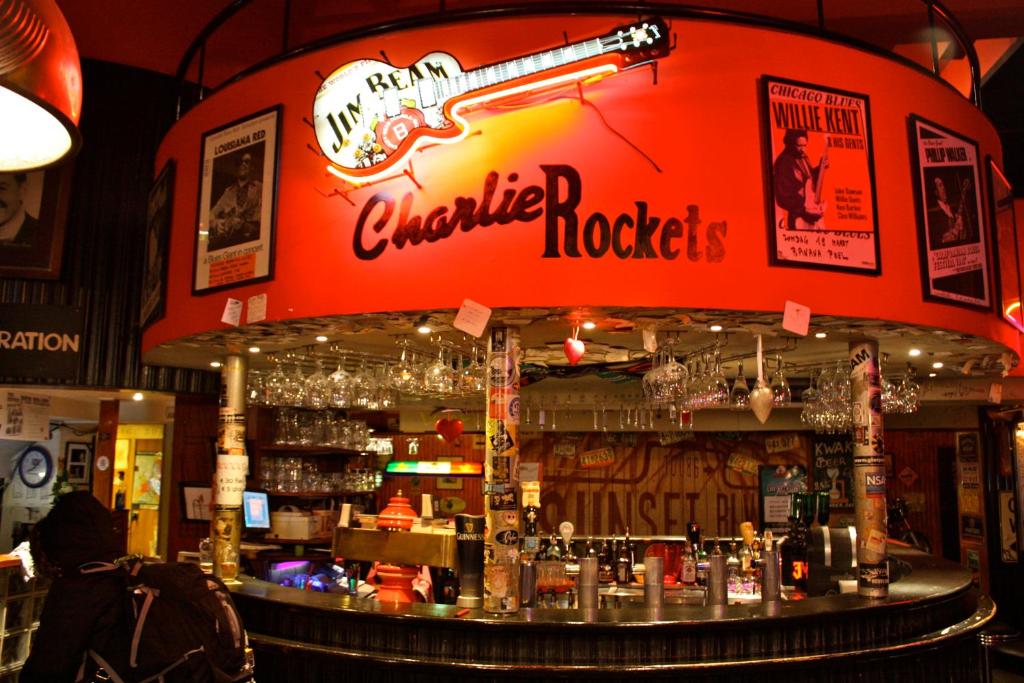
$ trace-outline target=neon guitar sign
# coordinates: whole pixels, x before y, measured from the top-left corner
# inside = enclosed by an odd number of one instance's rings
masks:
[[[469,125],[459,112],[482,102],[573,81],[615,73],[621,69],[668,54],[668,29],[661,18],[650,18],[634,25],[619,27],[606,35],[464,72],[456,58],[446,52],[431,52],[405,69],[367,58],[347,63],[326,77],[314,97],[313,122],[318,144],[331,163],[327,169],[341,178],[360,184],[387,175],[415,149],[425,144],[458,141],[467,135]]]

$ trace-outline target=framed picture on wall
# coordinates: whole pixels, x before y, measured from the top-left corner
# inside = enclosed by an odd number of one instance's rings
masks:
[[[0,278],[56,279],[60,277],[66,218],[71,185],[72,164],[65,164],[59,167],[26,173],[0,172]]]
[[[438,477],[436,481],[436,488],[439,490],[463,490],[463,479],[456,477]],[[462,456],[438,456],[437,461],[458,462],[463,462]]]
[[[150,190],[147,207],[147,235],[140,302],[140,324],[143,329],[163,316],[166,292],[168,245],[170,231],[175,167],[173,160],[169,160],[161,171]]]
[[[993,243],[992,251],[996,256],[993,261],[999,309],[1003,319],[1024,333],[1024,311],[1021,304],[1022,298],[1022,284],[1020,264],[1021,245],[1018,239],[1012,185],[990,156],[987,163],[989,177],[991,222],[993,227],[992,234]]]
[[[202,482],[181,482],[179,486],[181,494],[181,515],[183,520],[190,521],[205,521],[209,522],[212,518],[212,488],[209,484]]]
[[[193,294],[202,294],[244,284],[268,280],[273,277],[274,247],[274,228],[279,131],[281,109],[279,105],[206,133],[202,137],[200,156],[201,162],[193,270]]]
[[[863,94],[766,75],[761,77],[762,93],[762,125],[767,184],[766,189],[771,264],[777,266],[796,266],[877,275],[881,270],[869,97]]]
[[[69,484],[89,484],[91,476],[91,449],[88,443],[70,443],[65,443],[65,456],[64,461]]]
[[[923,293],[924,299],[988,310],[992,307],[989,279],[989,240],[984,221],[979,153],[977,142],[912,114],[909,119],[910,141]]]

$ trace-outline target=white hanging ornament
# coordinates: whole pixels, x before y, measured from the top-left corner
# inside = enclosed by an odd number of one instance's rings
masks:
[[[754,414],[761,424],[765,424],[772,410],[773,402],[773,398],[771,389],[764,380],[763,363],[762,338],[760,334],[757,337],[757,380],[754,388],[750,391],[749,398],[749,404]]]

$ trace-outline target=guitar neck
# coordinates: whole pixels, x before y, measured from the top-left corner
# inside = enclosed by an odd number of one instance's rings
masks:
[[[505,83],[601,55],[619,49],[600,38],[588,40],[494,64],[477,68],[438,82],[440,94],[447,98]]]

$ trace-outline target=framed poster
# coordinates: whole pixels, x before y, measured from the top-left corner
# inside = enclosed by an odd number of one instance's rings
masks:
[[[984,224],[978,146],[974,141],[912,114],[909,120],[911,153],[916,205],[923,292],[924,299],[990,310],[992,303],[989,286],[988,257],[988,239]]]
[[[993,239],[992,252],[996,255],[994,259],[995,279],[1000,312],[1003,319],[1024,333],[1024,311],[1021,306],[1022,296],[1022,285],[1020,267],[1020,245],[1017,234],[1012,185],[990,156],[988,159],[991,222],[993,227]]]
[[[768,208],[770,259],[772,265],[808,267],[876,275],[881,271],[869,99],[867,95],[764,75],[762,79],[762,88]]]
[[[167,255],[171,221],[171,210],[173,202],[174,168],[174,160],[168,160],[150,190],[147,207],[147,236],[140,305],[140,325],[143,329],[163,316],[166,293],[167,269]]]
[[[29,173],[0,172],[0,277],[42,279],[58,279],[60,275],[66,218],[71,185],[72,165],[65,165]]]
[[[65,446],[65,465],[69,484],[88,484],[90,481],[92,465],[91,460],[91,447],[86,443],[67,442]]]
[[[454,477],[438,477],[436,481],[436,488],[439,490],[463,490],[463,482],[462,478]],[[438,456],[437,459],[440,462],[463,462],[462,456]]]
[[[774,533],[786,533],[789,528],[789,520],[791,504],[791,494],[807,491],[806,470],[800,465],[760,465],[758,469],[759,481],[759,492],[761,519],[761,530],[772,529]]]
[[[853,492],[853,442],[848,434],[838,435],[816,434],[812,437],[813,449],[813,474],[814,490],[819,492],[824,491],[829,493],[831,513],[835,515],[851,515],[854,511]]]
[[[193,270],[193,294],[207,293],[244,284],[268,280],[273,278],[274,226],[279,131],[281,105],[203,134],[200,153],[201,160],[197,224]]]
[[[179,486],[181,495],[181,516],[184,521],[205,521],[209,522],[212,518],[212,488],[208,483],[200,482],[181,482]]]

